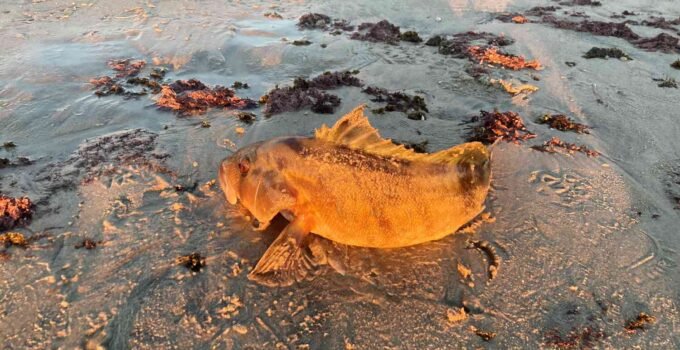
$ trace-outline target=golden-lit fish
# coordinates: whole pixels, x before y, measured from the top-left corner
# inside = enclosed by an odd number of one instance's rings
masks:
[[[219,170],[219,181],[229,203],[235,204],[239,201],[264,228],[279,213],[291,221],[261,258],[249,277],[267,285],[287,285],[305,278],[315,267],[317,259],[307,245],[312,233],[342,244],[365,247],[388,248],[408,246],[439,239],[454,232],[481,212],[488,191],[490,178],[490,158],[488,149],[479,142],[466,143],[433,154],[418,154],[381,137],[369,123],[360,106],[342,118],[331,128],[324,126],[317,130],[314,137],[284,137],[256,143],[243,148],[223,161]]]

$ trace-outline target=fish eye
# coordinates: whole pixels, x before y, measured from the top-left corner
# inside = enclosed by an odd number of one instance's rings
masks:
[[[250,168],[250,162],[248,158],[244,158],[239,161],[238,166],[240,172],[242,176],[248,175],[247,174]]]

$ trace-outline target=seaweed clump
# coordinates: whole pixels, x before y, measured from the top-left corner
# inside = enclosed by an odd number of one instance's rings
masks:
[[[481,110],[480,115],[472,118],[469,122],[481,122],[479,126],[474,128],[468,138],[471,141],[478,141],[487,144],[492,144],[497,140],[501,139],[507,142],[519,143],[520,141],[524,141],[537,137],[534,133],[528,131],[521,117],[517,113],[509,111],[505,112],[499,112],[497,111],[489,112]]]
[[[604,48],[594,47],[587,51],[583,57],[587,59],[598,58],[604,58],[602,59],[611,58],[615,58],[620,59],[624,58],[628,60],[633,59],[621,50],[617,48]]]
[[[399,111],[400,112],[406,113],[409,119],[418,120],[422,120],[426,119],[425,113],[429,112],[424,98],[420,96],[412,96],[402,92],[391,92],[383,88],[370,86],[361,91],[372,96],[371,101],[385,103],[387,104],[383,107],[372,111],[377,114],[382,114],[385,112]]]
[[[486,32],[470,32],[459,33],[452,35],[436,35],[430,38],[424,45],[438,47],[438,53],[445,55],[449,55],[455,58],[470,58],[469,48],[472,46],[490,45],[495,46],[507,46],[514,43],[513,39]]]
[[[33,209],[34,205],[28,197],[22,197],[16,198],[10,197],[0,194],[0,231],[8,230],[18,226],[27,224],[32,219]]]
[[[640,330],[645,330],[647,327],[647,325],[653,324],[656,322],[656,318],[641,311],[634,320],[630,320],[626,323],[625,328],[626,332],[630,333],[634,333]]]
[[[316,13],[309,13],[300,17],[298,21],[297,25],[299,29],[313,29],[326,30],[347,31],[351,31],[355,28],[348,21],[340,19],[336,19],[334,20],[330,17],[324,14]]]
[[[589,127],[583,124],[574,121],[570,118],[564,115],[560,114],[552,115],[546,114],[537,119],[538,124],[547,124],[551,128],[556,129],[560,131],[572,131],[572,132],[589,134]]]
[[[585,154],[590,157],[596,157],[600,155],[600,153],[596,151],[590,149],[584,145],[578,145],[571,143],[565,142],[556,137],[552,137],[550,140],[546,141],[543,145],[537,146],[532,146],[531,148],[538,151],[550,153],[557,153],[557,148],[561,148],[565,150],[569,153],[580,152]]]
[[[27,240],[23,234],[15,232],[9,232],[7,233],[0,234],[0,244],[6,248],[13,246],[17,246],[22,248],[26,248],[29,244],[29,240]]]
[[[194,253],[190,254],[181,256],[176,259],[177,264],[179,264],[194,272],[199,272],[206,264],[206,259],[198,253]]]
[[[660,51],[665,53],[680,52],[680,39],[666,33],[662,33],[654,37],[641,39],[634,42],[635,45],[640,48],[647,51]]]
[[[386,20],[383,20],[376,23],[368,23],[370,22],[363,23],[358,26],[358,31],[353,33],[350,37],[350,39],[374,42],[384,42],[390,44],[397,44],[401,38],[400,28]]]
[[[598,7],[603,5],[600,1],[586,0],[570,0],[568,1],[564,1],[559,3],[560,5],[567,6],[589,6]]]
[[[546,345],[560,349],[585,349],[592,348],[600,341],[606,337],[606,334],[601,330],[595,329],[591,326],[587,326],[582,329],[573,328],[567,335],[562,335],[556,328],[545,333],[545,339]]]
[[[302,78],[296,78],[293,83],[293,86],[283,87],[276,87],[270,91],[259,100],[265,104],[264,113],[269,116],[283,112],[299,110],[310,106],[313,112],[329,114],[334,112],[335,107],[340,105],[341,99],[337,96],[324,92],[324,90],[334,89],[343,86],[354,86],[359,87],[364,84],[350,72],[347,71],[343,72],[326,72],[309,80]]]
[[[468,52],[472,58],[482,63],[486,62],[492,64],[497,65],[514,70],[529,69],[539,70],[543,68],[538,60],[525,60],[525,58],[521,56],[517,56],[500,52],[496,47],[488,47],[484,48],[477,46],[472,46],[468,48]]]
[[[542,23],[549,24],[558,29],[565,29],[580,32],[586,32],[600,36],[610,36],[625,39],[632,42],[632,41],[640,39],[640,36],[635,33],[626,23],[621,23],[597,21],[592,21],[588,20],[577,22],[559,19],[551,15],[547,15],[542,18]]]
[[[256,102],[247,98],[242,98],[235,96],[234,90],[221,86],[216,86],[212,89],[199,81],[194,79],[188,80],[178,80],[171,84],[162,86],[161,94],[157,100],[156,105],[164,109],[169,109],[184,115],[205,113],[209,107],[214,107],[244,109],[253,108],[257,106]]]
[[[670,65],[672,68],[680,70],[680,59],[677,60],[670,64]]]
[[[116,77],[119,78],[134,76],[138,75],[141,70],[145,67],[146,61],[142,60],[122,59],[115,60],[111,60],[107,63],[110,68],[117,72]]]
[[[678,88],[678,84],[676,80],[673,78],[667,77],[669,78],[661,79],[653,79],[653,80],[661,82],[657,85],[660,87],[665,88]]]
[[[101,241],[95,241],[91,239],[87,238],[86,238],[74,246],[75,249],[79,249],[84,248],[88,250],[92,250],[96,248],[99,243],[100,245]]]

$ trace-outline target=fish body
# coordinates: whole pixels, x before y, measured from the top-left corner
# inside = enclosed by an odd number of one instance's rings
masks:
[[[339,243],[361,247],[390,248],[408,246],[439,239],[454,232],[481,212],[489,188],[490,172],[490,157],[486,147],[476,142],[463,144],[432,154],[418,154],[381,137],[363,114],[363,107],[359,107],[339,120],[333,128],[323,127],[318,129],[314,137],[291,137],[277,138],[247,146],[223,161],[219,171],[219,181],[228,201],[233,204],[240,201],[260,223],[266,225],[279,212],[292,222],[280,237],[284,246],[276,253],[276,240],[253,272],[258,273],[258,267],[266,267],[265,258],[281,261],[269,261],[270,269],[260,269],[259,273],[273,276],[278,285],[288,283],[285,269],[296,268],[294,262],[286,259],[306,259],[313,266],[313,257],[291,257],[288,251],[303,246],[309,232]],[[291,276],[296,280],[299,274],[306,275],[305,271],[298,271]],[[287,240],[282,238],[284,234],[291,237]]]

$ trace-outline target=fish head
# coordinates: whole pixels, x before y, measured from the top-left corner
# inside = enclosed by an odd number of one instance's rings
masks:
[[[255,143],[242,148],[222,161],[219,169],[218,178],[219,185],[223,191],[228,202],[233,205],[239,203],[244,207],[261,223],[267,223],[279,212],[290,207],[294,201],[292,194],[283,177],[280,158],[287,155],[281,153],[276,140]]]

